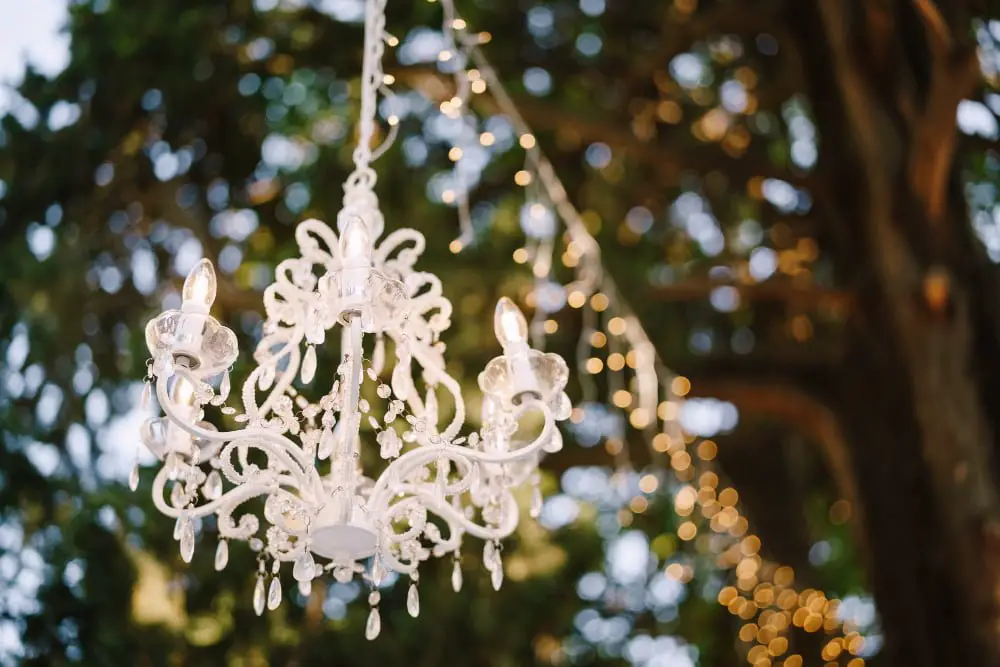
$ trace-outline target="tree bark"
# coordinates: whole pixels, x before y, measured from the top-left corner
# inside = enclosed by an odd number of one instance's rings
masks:
[[[851,447],[870,551],[871,581],[886,632],[889,664],[913,666],[1000,665],[1000,621],[997,524],[998,496],[993,464],[997,433],[996,417],[988,411],[990,387],[995,384],[997,327],[991,300],[1000,298],[994,272],[976,246],[959,191],[954,187],[955,107],[972,86],[967,53],[950,39],[946,23],[930,0],[888,0],[881,2],[814,0],[791,8],[822,141],[820,169],[832,190],[815,194],[828,218],[825,245],[840,266],[839,280],[855,294],[848,331],[849,362],[839,394],[840,410]]]

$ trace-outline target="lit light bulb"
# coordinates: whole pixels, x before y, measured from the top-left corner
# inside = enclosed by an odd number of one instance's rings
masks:
[[[507,297],[502,297],[497,303],[494,322],[495,333],[498,340],[505,350],[510,347],[521,347],[527,344],[528,327],[525,317],[513,301]]]
[[[217,283],[216,275],[211,261],[203,258],[195,264],[185,280],[182,292],[183,306],[185,310],[200,310],[207,311],[213,303],[216,297]]]
[[[181,406],[192,406],[195,401],[195,386],[186,378],[178,375],[173,388],[173,396],[174,402]]]
[[[345,263],[362,261],[368,264],[372,248],[372,241],[367,227],[360,217],[351,217],[345,224],[341,234],[340,243],[341,256]]]

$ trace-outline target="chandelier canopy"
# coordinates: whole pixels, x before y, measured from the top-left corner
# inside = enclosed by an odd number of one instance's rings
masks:
[[[542,453],[558,451],[563,444],[556,422],[569,418],[570,402],[564,391],[569,371],[562,357],[530,348],[526,319],[510,299],[502,297],[495,308],[495,333],[504,351],[481,372],[482,428],[461,436],[467,412],[459,383],[447,373],[441,335],[450,325],[452,307],[437,276],[414,269],[426,240],[414,229],[398,229],[383,237],[384,223],[375,192],[371,149],[384,34],[384,0],[367,2],[360,137],[336,230],[315,218],[300,223],[294,233],[301,255],[278,264],[274,283],[264,291],[265,324],[252,358],[256,363],[238,395],[242,408],[230,407],[230,370],[238,355],[236,335],[209,314],[217,292],[212,262],[200,260],[185,281],[180,309],[166,311],[147,324],[146,341],[152,356],[148,378],[165,416],[146,421],[141,440],[163,463],[152,484],[156,508],[176,520],[174,535],[185,562],[193,558],[198,520],[214,515],[220,539],[215,554],[216,570],[227,566],[230,540],[246,541],[259,558],[254,603],[257,614],[281,604],[280,570],[288,562],[303,594],[308,596],[312,580],[329,572],[341,583],[360,577],[371,586],[367,638],[380,634],[379,585],[390,570],[411,578],[407,607],[412,616],[419,614],[418,566],[431,557],[454,556],[453,587],[461,589],[460,549],[466,533],[484,541],[483,561],[497,590],[504,579],[499,542],[514,531],[520,518],[513,490],[532,484],[532,516],[541,509],[537,464]],[[336,369],[320,369],[316,352],[339,328],[341,360]],[[242,427],[220,432],[206,419],[206,410],[218,410]],[[262,499],[265,529],[247,501]],[[140,478],[136,467],[129,481],[134,490]]]

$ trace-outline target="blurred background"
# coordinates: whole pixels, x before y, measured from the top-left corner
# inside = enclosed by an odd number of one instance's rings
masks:
[[[445,106],[453,91],[438,1],[391,0],[388,28],[400,41],[385,57],[398,96],[379,113],[399,125],[399,138],[376,166],[387,229],[413,225],[429,238],[419,268],[439,274],[456,310],[447,340],[450,368],[474,396],[476,373],[494,353],[491,305],[502,293],[517,298],[544,333],[546,347],[571,359],[574,411],[563,451],[544,461],[545,504],[539,522],[525,520],[506,548],[506,584],[495,593],[475,554],[464,557],[465,590],[452,594],[450,562],[425,568],[420,619],[405,615],[405,586],[386,581],[382,637],[364,641],[365,606],[359,585],[335,583],[305,599],[291,592],[282,608],[258,618],[251,609],[254,555],[235,547],[229,569],[215,573],[207,546],[186,566],[148,494],[154,460],[139,449],[145,321],[179,302],[180,282],[197,259],[209,256],[221,272],[216,314],[243,337],[237,376],[247,371],[275,263],[298,252],[291,234],[297,220],[336,217],[356,133],[363,0],[0,0],[0,665],[177,666],[441,665],[830,666],[1000,665],[1000,205],[996,199],[1000,165],[1000,6],[992,0],[465,0],[456,3],[534,134],[526,134],[501,112],[492,88],[473,82],[469,113],[457,122]],[[581,249],[568,241],[524,161],[535,144],[547,154],[602,253],[606,290],[587,295],[572,288]],[[637,405],[636,352],[626,329],[645,332],[659,354],[656,417]],[[470,184],[470,231],[461,232],[454,188],[456,174]],[[141,490],[131,494],[125,482],[137,452],[143,465]],[[540,242],[553,247],[552,269],[539,270]]]

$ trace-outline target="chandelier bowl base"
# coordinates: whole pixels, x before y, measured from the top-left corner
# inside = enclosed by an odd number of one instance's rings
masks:
[[[312,530],[311,537],[310,550],[317,555],[330,559],[336,563],[354,562],[368,558],[376,553],[378,540],[376,533],[369,529],[355,524],[342,523],[316,527]]]

